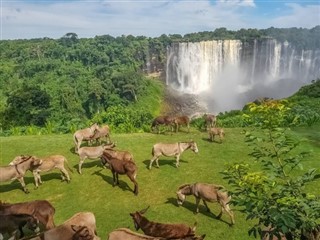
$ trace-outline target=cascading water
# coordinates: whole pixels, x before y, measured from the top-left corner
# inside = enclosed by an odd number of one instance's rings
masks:
[[[274,39],[260,40],[256,40],[251,43],[245,43],[238,40],[230,40],[208,41],[193,43],[173,43],[167,50],[167,69],[166,84],[183,93],[190,93],[198,96],[200,100],[204,103],[208,111],[216,113],[236,109],[240,109],[248,102],[261,97],[281,98],[289,96],[296,91],[302,86],[320,77],[320,50],[314,51],[297,51],[287,42],[281,43]]]

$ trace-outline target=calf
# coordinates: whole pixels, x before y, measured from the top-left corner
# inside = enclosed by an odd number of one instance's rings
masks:
[[[11,240],[12,239],[17,239],[24,237],[23,227],[26,226],[31,230],[37,232],[40,230],[38,226],[39,222],[39,221],[34,215],[24,214],[0,214],[0,220],[1,218],[0,225],[0,239],[3,239],[3,235],[7,233],[9,234]],[[20,237],[18,238],[18,230],[20,233]]]
[[[209,136],[209,138],[212,142],[214,141],[214,137],[217,135],[219,136],[220,140],[221,143],[225,135],[224,130],[221,128],[210,128],[208,132]]]
[[[184,224],[167,224],[154,222],[150,221],[145,217],[143,215],[147,210],[149,207],[141,211],[137,211],[134,213],[130,213],[130,215],[134,221],[135,229],[138,230],[141,228],[142,231],[147,235],[155,237],[159,237],[171,239],[193,237],[195,236],[195,226],[192,228]]]
[[[113,143],[109,145],[104,145],[93,147],[83,147],[79,148],[78,152],[80,159],[78,169],[79,174],[82,174],[81,167],[83,163],[86,158],[93,159],[100,158],[105,150],[109,149],[114,147],[116,145]]]

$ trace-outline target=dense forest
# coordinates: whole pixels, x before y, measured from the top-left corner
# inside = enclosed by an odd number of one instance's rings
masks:
[[[320,25],[311,29],[295,28],[281,29],[272,27],[264,30],[252,29],[242,29],[238,31],[231,31],[224,28],[219,28],[211,32],[190,33],[183,36],[178,34],[168,35],[152,38],[132,35],[115,37],[108,35],[97,36],[93,38],[78,38],[77,33],[67,33],[59,39],[46,38],[25,40],[0,40],[0,135],[35,133],[45,128],[42,133],[61,132],[71,132],[77,128],[86,126],[90,121],[107,122],[120,132],[130,132],[147,130],[151,120],[160,110],[160,105],[164,87],[158,79],[150,77],[150,73],[164,71],[166,62],[166,49],[172,42],[199,41],[218,39],[239,39],[243,41],[250,41],[254,39],[275,38],[281,41],[287,41],[302,49],[320,49]]]

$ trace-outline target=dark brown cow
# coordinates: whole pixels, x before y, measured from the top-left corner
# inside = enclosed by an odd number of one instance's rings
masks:
[[[141,229],[146,235],[156,237],[160,237],[164,238],[173,239],[191,237],[195,236],[195,226],[192,228],[184,224],[167,224],[154,222],[150,221],[145,217],[143,215],[147,210],[149,207],[141,211],[137,211],[133,213],[129,213],[132,218],[134,222],[135,228],[137,230]]]
[[[23,227],[26,226],[31,230],[35,232],[37,232],[40,230],[38,226],[39,222],[39,221],[35,216],[27,214],[0,214],[0,239],[3,239],[3,235],[7,233],[9,234],[10,239],[18,239],[18,230],[20,233],[19,239],[20,238],[24,237]]]
[[[0,202],[0,214],[27,214],[35,216],[39,221],[45,228],[46,229],[51,229],[55,227],[54,220],[55,208],[48,201],[44,200],[35,200],[35,201],[16,203],[13,204]]]
[[[152,123],[151,127],[151,131],[154,131],[155,127],[156,128],[158,129],[158,133],[159,135],[160,131],[159,125],[162,125],[171,126],[171,132],[173,132],[173,127],[175,124],[174,122],[175,118],[171,116],[159,116],[155,118]]]
[[[120,228],[112,231],[108,236],[108,240],[168,240],[168,238],[162,238],[149,236],[135,232],[134,232],[127,228]],[[177,240],[202,240],[204,239],[206,235],[205,234],[201,236],[189,236],[185,238],[174,239]]]
[[[136,164],[132,161],[125,161],[114,158],[110,158],[104,153],[101,158],[102,164],[109,167],[113,175],[113,186],[118,185],[119,183],[118,175],[120,174],[122,175],[126,174],[129,178],[134,184],[134,191],[133,191],[135,195],[138,195],[138,184],[136,180],[137,172],[137,168]]]

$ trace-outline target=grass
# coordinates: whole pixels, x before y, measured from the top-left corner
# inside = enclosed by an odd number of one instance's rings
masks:
[[[127,227],[134,230],[133,222],[128,213],[151,206],[145,216],[152,221],[172,223],[185,223],[191,226],[197,221],[197,234],[207,234],[206,239],[213,240],[223,239],[234,240],[242,240],[255,239],[248,236],[247,231],[253,223],[245,220],[245,216],[234,208],[236,224],[230,228],[228,224],[230,220],[227,214],[223,214],[221,221],[215,218],[220,209],[216,203],[209,203],[212,213],[207,213],[202,203],[200,205],[200,213],[195,216],[195,198],[190,196],[181,208],[176,205],[176,189],[184,183],[203,182],[222,184],[228,187],[219,172],[224,170],[227,163],[249,160],[248,154],[250,151],[244,142],[244,137],[241,133],[242,129],[238,128],[226,129],[226,140],[221,144],[217,142],[209,142],[207,134],[193,129],[190,133],[182,132],[172,135],[168,133],[159,135],[150,133],[128,134],[115,134],[110,137],[117,143],[117,149],[128,150],[133,154],[139,169],[137,179],[139,184],[140,192],[137,197],[132,193],[133,185],[126,176],[120,176],[120,186],[112,187],[112,175],[110,170],[102,168],[99,160],[86,160],[82,168],[82,176],[77,173],[78,156],[73,153],[74,147],[71,135],[22,136],[0,137],[0,162],[2,166],[10,162],[16,155],[29,154],[42,157],[54,154],[61,154],[67,157],[69,165],[74,170],[70,184],[60,181],[60,174],[56,172],[42,174],[43,185],[35,191],[32,176],[29,172],[25,178],[30,194],[24,194],[18,181],[1,183],[0,188],[0,200],[8,202],[19,202],[40,199],[48,199],[56,209],[55,220],[56,224],[60,224],[77,212],[86,211],[92,211],[96,217],[98,234],[102,239],[106,239],[107,234],[114,229],[121,227]],[[198,143],[199,154],[187,151],[181,155],[180,169],[175,168],[173,157],[163,157],[159,159],[160,169],[153,167],[151,171],[147,169],[151,154],[152,145],[157,142],[165,142],[186,141],[192,139]],[[313,151],[312,155],[304,164],[305,169],[313,167],[319,168],[320,150],[319,145],[320,131],[318,126],[311,130],[307,128],[299,128],[292,132],[302,143],[299,148]],[[318,195],[319,182],[307,189]]]

